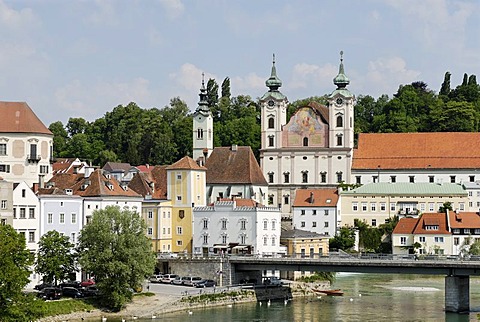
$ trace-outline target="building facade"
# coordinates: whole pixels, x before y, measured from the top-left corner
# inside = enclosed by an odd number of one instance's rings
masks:
[[[197,161],[198,160],[200,164],[205,164],[205,162],[213,151],[213,119],[212,114],[208,106],[207,97],[207,92],[205,86],[204,79],[202,78],[202,84],[199,96],[200,98],[197,108],[193,115],[193,159]],[[202,77],[204,77],[203,73]]]

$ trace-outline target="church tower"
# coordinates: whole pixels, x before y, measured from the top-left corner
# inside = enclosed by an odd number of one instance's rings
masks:
[[[282,148],[282,138],[281,136],[282,126],[286,124],[287,110],[288,99],[278,90],[282,85],[282,81],[277,77],[275,63],[275,55],[273,55],[273,61],[270,78],[266,80],[265,84],[269,89],[260,100],[261,110],[261,150],[268,150]]]
[[[355,97],[346,87],[350,82],[344,71],[343,58],[343,50],[340,53],[340,62],[339,73],[333,80],[333,82],[337,87],[328,98],[329,116],[329,148],[353,149],[354,145],[354,113]]]
[[[202,84],[199,96],[200,99],[196,110],[193,115],[193,159],[196,161],[200,160],[201,164],[205,164],[206,160],[210,155],[213,150],[213,118],[207,102],[207,96],[204,79],[204,75],[202,72]]]

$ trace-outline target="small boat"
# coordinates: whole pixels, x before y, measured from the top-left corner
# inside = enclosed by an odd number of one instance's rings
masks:
[[[331,290],[325,290],[313,289],[314,292],[318,293],[322,293],[329,296],[341,296],[345,293],[339,289]]]

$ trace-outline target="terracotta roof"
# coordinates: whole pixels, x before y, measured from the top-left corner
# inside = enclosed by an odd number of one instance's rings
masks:
[[[163,200],[167,199],[167,179],[166,166],[157,166],[153,167],[150,167],[151,172],[147,173],[139,172],[134,176],[128,185],[128,187],[143,196],[151,195],[153,199],[159,199]]]
[[[446,213],[425,213],[418,218],[418,222],[412,234],[451,234],[448,230],[446,217]],[[425,226],[438,226],[438,230],[427,230]]]
[[[51,131],[42,123],[26,102],[0,102],[0,114],[2,117],[0,124],[0,133],[32,133],[53,135]]]
[[[450,226],[452,229],[459,228],[457,229],[465,228],[469,228],[476,229],[480,228],[480,216],[478,213],[474,212],[460,212],[462,213],[449,212]]]
[[[88,178],[84,178],[76,183],[72,188],[74,194],[82,196],[87,196],[91,197],[96,196],[113,196],[136,197],[141,197],[138,193],[130,189],[124,190],[120,185],[117,180],[112,177],[108,177],[104,170],[96,169]]]
[[[206,160],[207,174],[206,184],[250,184],[267,186],[268,185],[260,167],[255,158],[250,146],[239,146],[232,150],[232,147],[215,147],[207,161]]]
[[[183,157],[183,158],[171,165],[166,168],[168,170],[207,170],[204,166],[200,166],[191,158],[187,156]]]
[[[141,172],[147,173],[152,172],[150,171],[154,168],[148,164],[144,165],[139,165],[135,167]]]
[[[295,207],[336,207],[338,199],[338,194],[336,188],[324,188],[322,189],[297,189],[295,199],[293,205]],[[311,201],[313,196],[313,202]]]
[[[375,169],[423,169],[459,169],[480,168],[480,133],[462,132],[437,132],[433,133],[359,133],[358,146],[354,152],[352,170]]]
[[[412,234],[414,229],[418,222],[418,218],[401,218],[395,227],[393,231],[393,234]]]
[[[78,182],[83,179],[83,174],[61,173],[57,173],[45,184],[45,188],[48,189],[49,187],[53,188],[57,188],[62,190],[71,188],[74,185]],[[39,191],[41,190],[40,188]]]

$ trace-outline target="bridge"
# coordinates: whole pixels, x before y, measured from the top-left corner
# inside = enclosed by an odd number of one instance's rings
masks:
[[[272,270],[287,271],[310,271],[343,272],[378,273],[445,275],[445,311],[450,312],[466,312],[470,310],[469,299],[469,276],[480,276],[480,258],[463,258],[456,256],[428,256],[421,258],[411,255],[395,255],[387,254],[357,255],[322,256],[315,254],[311,257],[292,256],[285,257],[229,256],[227,260],[235,272]]]

